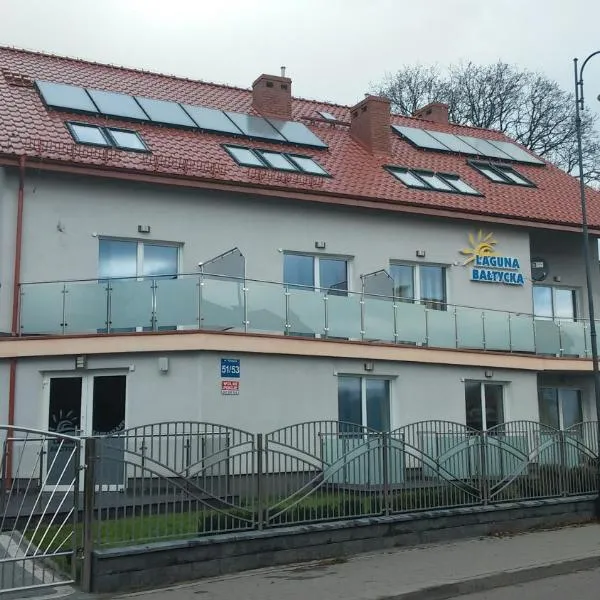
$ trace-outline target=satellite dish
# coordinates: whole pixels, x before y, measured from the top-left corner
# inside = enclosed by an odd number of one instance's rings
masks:
[[[548,274],[548,265],[546,260],[542,258],[536,257],[531,259],[531,277],[534,282],[539,282],[545,280]]]

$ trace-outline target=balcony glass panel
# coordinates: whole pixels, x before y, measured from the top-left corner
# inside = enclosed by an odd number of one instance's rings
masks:
[[[73,282],[65,284],[65,333],[93,333],[105,331],[107,327],[107,282],[88,282]]]
[[[323,295],[309,290],[289,289],[289,333],[292,335],[296,334],[305,335],[323,334],[325,325],[325,309]]]
[[[40,283],[38,284],[22,284],[21,289],[21,334],[49,334],[62,333],[63,325],[63,319],[64,283]]]
[[[457,336],[458,347],[467,348],[484,349],[483,326],[482,311],[466,308],[457,308],[456,308]]]
[[[361,313],[360,296],[353,294],[347,296],[329,295],[327,301],[327,311],[328,337],[334,337],[354,339],[361,339]]]
[[[426,343],[426,325],[425,306],[418,304],[405,303],[401,302],[396,304],[396,321],[398,333],[398,342],[403,343],[420,344],[422,345]]]
[[[240,280],[214,279],[206,276],[203,280],[201,303],[201,328],[221,330],[244,329],[244,283]]]
[[[580,322],[562,322],[560,326],[561,344],[564,355],[583,357],[586,356],[586,345],[584,323]]]
[[[139,281],[135,280],[110,280],[110,322],[111,330],[135,330],[135,328],[152,328],[153,297],[152,280]]]
[[[511,350],[514,352],[535,352],[534,318],[530,315],[518,315],[510,314],[510,328]]]
[[[544,354],[556,356],[560,354],[560,337],[558,324],[550,320],[540,320],[534,319],[536,352],[539,354]]]
[[[427,331],[428,345],[432,347],[451,348],[456,348],[456,330],[455,313],[453,309],[448,311],[430,310],[427,311]]]
[[[270,332],[282,334],[285,332],[286,312],[286,306],[285,288],[277,284],[265,283],[252,281],[247,283],[247,303],[248,319],[249,323],[248,328],[249,331],[257,331]]]
[[[387,299],[368,297],[364,297],[364,316],[365,338],[369,340],[394,341],[394,305],[392,299]]]
[[[510,350],[510,340],[509,313],[494,311],[485,311],[483,324],[484,328],[485,344],[485,349],[490,350],[506,351]]]
[[[156,281],[156,303],[155,316],[157,323],[157,328],[173,329],[177,327],[192,328],[198,328],[199,292],[199,277],[186,277],[179,279],[161,279]]]

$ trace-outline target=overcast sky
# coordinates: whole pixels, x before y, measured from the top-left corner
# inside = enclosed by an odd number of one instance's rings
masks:
[[[404,64],[447,64],[463,60],[485,63],[501,60],[548,74],[566,89],[573,89],[572,58],[600,49],[600,0],[367,0],[0,0],[0,44],[44,51],[247,87],[259,73],[278,73],[280,65],[287,65],[287,74],[293,79],[293,95],[351,104],[360,99],[371,84]],[[591,101],[600,93],[600,56],[586,70],[586,98]]]

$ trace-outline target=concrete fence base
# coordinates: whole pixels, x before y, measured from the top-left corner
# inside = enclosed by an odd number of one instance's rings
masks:
[[[525,531],[538,528],[546,528],[592,521],[596,515],[596,497],[585,496],[509,503],[498,505],[451,509],[276,528],[260,531],[225,534],[182,541],[172,541],[122,548],[93,551],[91,566],[91,592],[108,593],[159,586],[246,570],[305,561],[341,557],[370,551],[500,533]]]

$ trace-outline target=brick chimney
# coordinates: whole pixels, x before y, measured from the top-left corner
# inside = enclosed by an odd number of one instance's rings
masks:
[[[291,120],[292,106],[291,84],[292,80],[285,76],[285,67],[281,67],[281,76],[262,74],[255,80],[252,86],[253,99],[252,104],[253,108],[265,116],[269,116],[285,120]]]
[[[433,102],[414,112],[412,116],[430,121],[443,124],[448,124],[449,120],[448,116],[449,106],[446,104],[438,102]]]
[[[390,120],[390,101],[386,98],[377,96],[368,95],[350,110],[351,116],[350,134],[354,139],[360,143],[372,153],[384,153],[389,154],[390,150],[391,123]]]

